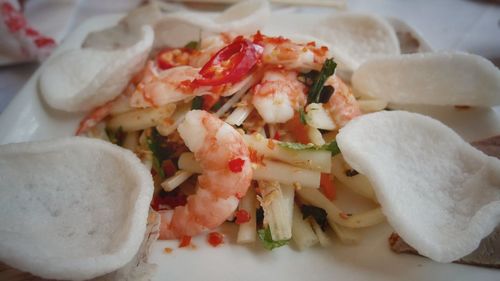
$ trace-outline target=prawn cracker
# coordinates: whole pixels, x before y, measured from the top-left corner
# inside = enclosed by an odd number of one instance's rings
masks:
[[[40,142],[0,145],[0,223],[2,227],[0,231],[0,261],[20,270],[45,278],[80,280],[93,278],[113,271],[126,265],[136,254],[141,244],[146,228],[149,206],[153,191],[153,182],[149,172],[132,152],[100,140],[76,137]]]
[[[92,48],[83,48],[67,50],[50,59],[43,67],[39,80],[41,93],[46,102],[53,108],[69,112],[81,112],[90,110],[120,95],[129,82],[133,75],[143,67],[152,47],[154,38],[153,30],[149,26],[145,26],[137,34],[136,43],[130,46],[113,50],[104,50]]]
[[[198,40],[202,37],[220,33],[245,34],[251,34],[264,27],[271,14],[271,9],[268,1],[262,0],[253,1],[252,0],[243,1],[231,6],[221,13],[216,16],[211,16],[201,12],[185,11],[174,12],[163,17],[155,26],[155,48],[168,46],[173,47],[181,47],[190,41]]]
[[[385,55],[395,55],[400,53],[400,48],[398,39],[392,26],[384,19],[375,15],[346,13],[337,15],[331,16],[320,22],[313,33],[314,36],[329,43],[331,53],[342,69],[348,71],[353,71],[359,67],[362,63],[376,56]]]
[[[353,73],[352,80],[354,91],[362,95],[373,97],[397,104],[414,104],[452,106],[488,106],[500,105],[500,71],[491,62],[484,58],[476,55],[464,53],[444,53],[435,53],[410,54],[373,59],[364,63]]]
[[[450,262],[462,258],[476,249],[483,238],[490,234],[500,221],[500,160],[487,156],[464,141],[452,130],[436,120],[419,114],[400,111],[384,111],[365,115],[353,120],[340,130],[336,140],[345,159],[354,169],[367,176],[372,184],[377,197],[390,224],[401,237],[421,254],[439,262]]]

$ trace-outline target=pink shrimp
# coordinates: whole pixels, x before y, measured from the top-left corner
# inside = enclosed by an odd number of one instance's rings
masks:
[[[173,210],[161,211],[160,239],[171,239],[185,236],[194,236],[205,230],[215,228],[224,222],[236,209],[240,198],[245,194],[250,184],[253,172],[251,166],[248,148],[240,134],[233,128],[216,117],[204,111],[194,110],[187,113],[184,121],[179,125],[178,132],[190,150],[194,152],[196,158],[203,170],[203,174],[198,177],[198,188],[195,194],[188,196],[186,205],[177,207]]]
[[[261,44],[264,48],[262,62],[266,64],[279,65],[288,69],[309,70],[313,69],[320,70],[323,63],[328,57],[328,48],[324,46],[317,47],[314,42],[304,43],[299,43],[293,42],[289,39],[282,37],[270,37],[263,35],[258,31],[253,37],[255,42]]]
[[[297,80],[297,72],[283,69],[278,69],[274,70],[265,71],[262,81],[254,87],[252,102],[255,107],[263,119],[267,123],[283,123],[291,119],[297,109],[305,104],[305,86]]]
[[[200,78],[199,69],[191,66],[179,66],[160,71],[151,60],[147,65],[144,71],[144,75],[142,80],[137,86],[136,90],[132,95],[130,101],[131,106],[137,108],[155,107],[164,105],[170,103],[191,99],[195,96],[210,95],[214,97],[225,96],[229,96],[246,87],[253,82],[255,74],[250,74],[244,79],[234,84],[230,83],[218,86],[214,86],[192,87],[191,82],[195,79]]]
[[[325,85],[329,85],[334,88],[334,92],[331,97],[329,101],[325,104],[325,108],[329,113],[334,122],[339,128],[344,126],[348,122],[352,119],[362,114],[358,104],[352,92],[350,87],[343,82],[340,78],[333,74],[325,83]]]

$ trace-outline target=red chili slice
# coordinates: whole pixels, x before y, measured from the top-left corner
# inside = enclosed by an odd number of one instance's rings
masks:
[[[232,83],[240,81],[252,68],[257,63],[263,52],[263,47],[248,40],[240,38],[237,38],[234,42],[221,49],[203,66],[199,73],[202,75],[202,79],[196,79],[192,82],[194,86],[215,86],[227,83]]]

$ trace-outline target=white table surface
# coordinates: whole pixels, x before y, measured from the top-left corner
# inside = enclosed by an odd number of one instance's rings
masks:
[[[417,1],[411,0],[347,0],[347,11],[374,13],[384,16],[398,17],[419,31],[435,50],[460,50],[484,56],[500,67],[500,1],[490,0],[421,0]],[[38,67],[38,63],[26,63],[21,65],[7,66],[0,67],[0,113],[4,110],[12,99]],[[84,0],[78,2],[69,30],[70,31],[87,18],[108,13],[126,12],[142,1],[139,0]],[[276,11],[283,12],[310,13],[330,13],[334,10],[326,8],[272,6]]]

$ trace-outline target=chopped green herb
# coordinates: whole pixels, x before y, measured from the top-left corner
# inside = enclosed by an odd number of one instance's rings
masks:
[[[321,96],[325,81],[334,74],[336,66],[337,66],[331,57],[330,59],[325,60],[323,65],[319,74],[312,85],[309,89],[307,103],[318,103],[322,100],[325,100],[325,98],[321,98]],[[325,94],[329,93],[327,91]]]
[[[290,142],[277,142],[279,146],[290,149],[295,150],[326,150],[331,152],[333,156],[341,152],[335,140],[331,142],[323,145],[305,144]]]
[[[268,227],[264,229],[260,229],[256,232],[258,232],[259,239],[260,239],[264,248],[268,250],[272,250],[279,247],[286,245],[291,240],[284,240],[274,241],[272,238],[271,232],[269,227]]]
[[[191,41],[187,43],[184,47],[184,48],[194,50],[198,50],[200,46],[200,45],[199,41]]]
[[[203,97],[201,96],[197,96],[193,99],[191,107],[192,110],[201,109],[203,108]]]
[[[105,129],[105,132],[110,142],[117,145],[121,146],[123,143],[125,137],[125,133],[122,128],[123,127],[119,127],[116,131],[114,131],[108,128]]]
[[[327,214],[325,210],[321,208],[315,206],[307,205],[302,205],[301,207],[301,211],[303,215],[303,219],[305,219],[309,217],[311,217],[320,225],[322,230],[324,231],[328,225],[327,216]]]
[[[150,136],[147,139],[147,143],[149,148],[153,154],[153,169],[159,174],[161,178],[165,178],[164,172],[162,168],[162,164],[165,160],[169,159],[173,156],[175,149],[169,146],[167,142],[165,137],[161,136],[156,129],[152,129]]]
[[[331,152],[332,154],[332,156],[334,156],[340,153],[341,153],[340,148],[339,148],[337,143],[335,140],[327,144],[322,145],[320,149],[327,150]]]
[[[299,111],[299,118],[301,123],[305,125],[307,124],[305,112],[304,112],[303,108],[300,108]]]
[[[160,177],[160,178],[164,179],[165,177],[165,175],[160,163],[159,159],[157,157],[153,156],[153,161],[152,165],[153,169],[157,172]]]

